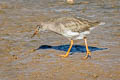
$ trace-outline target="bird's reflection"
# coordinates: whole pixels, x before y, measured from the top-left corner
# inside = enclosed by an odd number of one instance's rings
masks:
[[[66,53],[70,45],[66,44],[66,45],[53,46],[47,45],[42,45],[38,48],[35,50],[46,49],[53,49],[62,51],[66,51]],[[83,45],[73,45],[71,51],[70,50],[71,54],[72,54],[76,52],[78,52],[82,53],[86,52],[86,47]],[[101,48],[89,46],[90,47],[88,47],[91,52],[99,50],[104,50],[108,48]]]

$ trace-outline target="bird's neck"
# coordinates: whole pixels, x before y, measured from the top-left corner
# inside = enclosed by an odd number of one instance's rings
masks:
[[[43,22],[45,23],[40,23],[43,25],[42,29],[43,31],[48,30],[52,30],[54,26],[52,22]]]

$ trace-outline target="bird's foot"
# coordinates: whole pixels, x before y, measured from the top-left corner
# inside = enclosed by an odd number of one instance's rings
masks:
[[[69,56],[67,55],[58,55],[65,58]]]
[[[92,52],[88,51],[86,56],[82,58],[84,59],[84,60],[89,58],[90,57],[91,59],[91,53]]]
[[[32,52],[36,51],[36,49],[31,49],[30,52]]]
[[[88,59],[88,56],[86,56],[82,58],[85,60]]]

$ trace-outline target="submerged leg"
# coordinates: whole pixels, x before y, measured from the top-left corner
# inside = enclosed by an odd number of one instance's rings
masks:
[[[87,53],[86,51],[86,56],[82,59],[88,59],[86,58],[91,57],[91,53],[89,49],[88,50],[87,38],[85,36],[84,38],[86,49]]]
[[[63,57],[68,57],[68,56],[73,45],[73,40],[71,40],[70,46],[66,54],[64,55],[59,55]]]

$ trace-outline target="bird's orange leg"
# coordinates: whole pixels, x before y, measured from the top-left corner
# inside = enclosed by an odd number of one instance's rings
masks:
[[[84,38],[86,49],[87,53],[86,51],[86,56],[82,59],[88,59],[86,58],[91,57],[91,53],[89,49],[88,50],[87,38],[85,36]]]
[[[64,55],[59,55],[63,57],[68,57],[68,56],[73,45],[73,40],[71,40],[70,46],[66,54]]]

